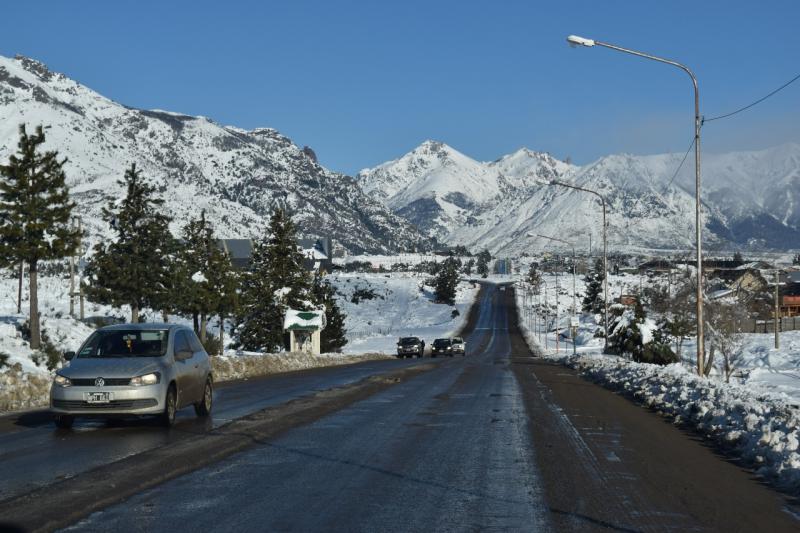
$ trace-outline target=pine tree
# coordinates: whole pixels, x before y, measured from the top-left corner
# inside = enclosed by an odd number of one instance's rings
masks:
[[[643,361],[644,348],[642,332],[640,327],[645,323],[646,315],[644,308],[641,303],[637,300],[633,310],[627,309],[617,316],[611,328],[613,333],[609,340],[617,353],[630,355],[634,361]]]
[[[119,182],[126,190],[126,195],[119,206],[112,200],[103,211],[103,219],[108,222],[116,234],[116,239],[109,243],[99,242],[94,249],[94,254],[86,268],[87,294],[90,300],[116,306],[131,305],[131,323],[138,323],[140,310],[146,307],[162,310],[171,309],[176,296],[174,258],[178,248],[168,226],[170,219],[159,210],[163,200],[154,197],[155,188],[144,180],[133,163]]]
[[[488,278],[489,268],[489,262],[491,261],[492,257],[488,250],[485,249],[478,254],[477,268],[477,272],[484,278]]]
[[[450,305],[455,305],[456,290],[458,282],[458,265],[455,259],[451,256],[443,262],[435,278],[435,296],[436,302],[443,303]]]
[[[266,249],[268,245],[266,239],[254,243],[249,270],[242,274],[240,305],[236,318],[237,326],[235,333],[235,345],[246,350],[273,352],[279,351],[283,344],[283,333],[282,328],[283,312],[277,301],[275,294],[275,289],[270,280]]]
[[[79,232],[69,224],[71,214],[75,206],[70,200],[63,169],[66,160],[59,161],[57,151],[40,152],[40,146],[46,141],[42,127],[38,126],[33,136],[27,135],[25,125],[20,125],[19,132],[18,152],[10,157],[7,165],[0,165],[0,259],[7,264],[27,263],[29,268],[30,296],[30,347],[37,350],[41,344],[41,335],[38,306],[38,262],[63,258],[70,254],[77,248],[80,238]]]
[[[583,311],[587,313],[598,314],[604,312],[603,286],[605,278],[605,273],[603,267],[603,263],[601,259],[597,259],[593,269],[587,273],[585,277],[586,291],[582,304]]]
[[[474,267],[475,269],[475,261],[472,257],[465,263],[464,267],[463,272],[464,270],[465,275],[470,276],[472,273]]]
[[[345,316],[337,304],[335,296],[336,292],[334,287],[318,273],[314,278],[313,291],[317,305],[323,306],[326,314],[326,324],[325,328],[321,333],[321,349],[322,353],[341,352],[341,349],[347,344],[345,324]]]
[[[202,342],[206,342],[206,334],[208,318],[215,313],[223,314],[234,307],[236,292],[236,280],[229,257],[219,248],[211,226],[205,217],[204,210],[198,219],[190,220],[183,229],[183,242],[176,271],[180,272],[181,279],[176,282],[184,285],[184,289],[178,299],[178,308],[181,312],[192,316],[194,327]],[[220,318],[221,325],[224,319]]]
[[[303,257],[297,244],[295,227],[287,213],[279,207],[271,217],[268,237],[256,244],[250,271],[244,277],[242,288],[242,307],[238,317],[238,345],[249,350],[261,350],[272,351],[279,350],[283,345],[283,318],[287,308],[309,310],[313,307],[310,278],[303,266]]]
[[[529,270],[525,281],[534,287],[538,289],[540,285],[542,280],[541,275],[535,263],[532,263],[529,268]]]

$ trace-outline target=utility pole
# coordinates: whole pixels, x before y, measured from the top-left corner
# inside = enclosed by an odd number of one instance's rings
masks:
[[[556,336],[555,340],[557,354],[559,350],[559,341],[560,331],[559,320],[560,316],[559,301],[559,287],[560,289],[558,274],[556,271],[556,319],[555,328]]]
[[[75,315],[74,309],[75,287],[75,251],[74,249],[70,255],[69,262],[70,277],[69,300],[69,316],[74,319]],[[76,221],[73,217],[72,223],[73,227],[77,226],[76,225]]]
[[[780,319],[779,306],[779,271],[780,270],[776,269],[775,274],[775,282],[774,305],[774,332],[775,340],[774,345],[776,350],[780,348],[779,333],[779,323]]]

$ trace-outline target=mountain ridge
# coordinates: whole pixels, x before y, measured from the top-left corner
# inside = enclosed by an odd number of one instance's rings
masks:
[[[619,251],[674,250],[691,249],[694,245],[694,165],[684,165],[678,175],[672,180],[683,154],[658,154],[652,155],[612,154],[582,166],[572,165],[524,147],[490,162],[473,162],[462,172],[466,175],[477,174],[474,164],[481,165],[502,188],[490,183],[486,188],[490,193],[455,211],[439,191],[430,188],[420,195],[414,179],[425,182],[428,176],[404,176],[403,161],[413,154],[418,170],[430,167],[417,149],[372,169],[363,169],[357,176],[367,192],[380,180],[409,184],[387,198],[379,198],[395,211],[442,241],[452,245],[460,244],[476,249],[485,247],[496,253],[512,255],[534,250],[569,248],[528,234],[543,234],[571,241],[581,248],[588,245],[589,233],[596,244],[602,232],[601,211],[593,195],[567,188],[542,184],[554,180],[570,182],[605,195],[608,204],[609,246]],[[756,250],[800,248],[800,144],[790,142],[770,148],[721,154],[703,153],[703,191],[704,243],[714,249],[741,249]],[[456,189],[461,172],[454,157],[448,164],[452,181],[447,190]],[[443,154],[458,152],[443,143],[439,143]]]
[[[204,208],[218,235],[227,238],[252,238],[264,233],[269,215],[276,204],[288,207],[301,236],[331,236],[339,252],[376,253],[415,249],[429,249],[437,245],[413,226],[364,194],[354,179],[321,166],[310,150],[302,149],[272,127],[249,130],[221,125],[207,118],[162,110],[141,110],[117,103],[60,73],[50,71],[43,62],[22,56],[11,59],[0,56],[0,160],[4,160],[16,150],[18,124],[25,123],[31,129],[40,124],[45,125],[46,149],[54,149],[68,159],[65,169],[73,198],[90,236],[86,244],[111,236],[100,216],[100,208],[122,194],[118,182],[128,165],[135,161],[146,179],[154,184],[165,201],[164,208],[174,219],[171,229],[176,235],[188,219]]]

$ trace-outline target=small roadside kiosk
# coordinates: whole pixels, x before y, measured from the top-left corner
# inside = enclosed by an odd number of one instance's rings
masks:
[[[306,353],[314,355],[320,355],[320,332],[326,325],[326,318],[324,310],[303,311],[288,309],[285,316],[284,323],[284,330],[290,333],[290,342],[289,351],[297,353]]]

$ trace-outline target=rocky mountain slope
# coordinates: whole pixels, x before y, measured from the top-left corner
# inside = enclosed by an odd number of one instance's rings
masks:
[[[672,182],[683,154],[668,154],[649,156],[611,155],[583,167],[572,166],[544,154],[523,149],[490,163],[480,163],[439,142],[427,141],[401,158],[358,173],[363,188],[402,216],[447,244],[463,244],[475,249],[486,247],[497,254],[515,255],[526,251],[569,248],[536,235],[550,235],[570,242],[582,250],[601,245],[601,207],[596,197],[582,192],[543,184],[553,179],[569,182],[603,193],[608,203],[609,248],[620,251],[682,250],[694,247],[694,168],[690,159]],[[763,151],[703,155],[703,190],[704,242],[714,250],[743,249],[756,250],[800,248],[800,144],[788,144]]]
[[[164,208],[174,219],[172,230],[178,235],[181,225],[204,208],[220,236],[229,238],[258,236],[264,232],[265,224],[276,203],[288,206],[303,236],[331,236],[336,246],[353,253],[429,248],[432,242],[410,224],[364,193],[353,178],[331,171],[319,165],[312,150],[301,148],[275,130],[266,128],[250,131],[222,126],[206,118],[161,111],[133,109],[117,103],[25,56],[12,59],[0,57],[0,162],[16,150],[19,123],[26,123],[30,133],[39,124],[46,126],[46,147],[68,158],[66,174],[80,214],[92,240],[108,236],[108,229],[100,218],[100,208],[123,193],[116,182],[133,161],[158,188],[165,201]]]

